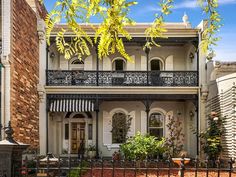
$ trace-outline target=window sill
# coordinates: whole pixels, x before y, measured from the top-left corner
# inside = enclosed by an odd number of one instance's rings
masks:
[[[104,144],[104,146],[106,146],[109,151],[113,149],[120,149],[120,145],[122,144]]]

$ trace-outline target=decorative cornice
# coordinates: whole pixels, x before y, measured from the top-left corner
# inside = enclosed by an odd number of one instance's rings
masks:
[[[1,62],[4,67],[10,67],[10,65],[9,56],[5,56],[1,55]]]
[[[43,102],[45,98],[45,90],[43,86],[39,84],[37,85],[37,89],[39,97],[40,102]]]
[[[41,42],[45,40],[45,23],[42,19],[38,19],[37,24],[37,30],[39,39]]]
[[[208,86],[206,85],[202,85],[201,90],[201,99],[204,101],[206,101],[209,93]]]

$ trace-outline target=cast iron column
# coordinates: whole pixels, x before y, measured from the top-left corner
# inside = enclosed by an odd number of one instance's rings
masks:
[[[196,119],[197,123],[196,121],[196,127],[197,131],[196,131],[197,145],[197,156],[199,156],[199,98],[197,95],[196,108],[197,118]]]
[[[145,48],[146,57],[147,63],[147,67],[146,65],[147,71],[147,87],[149,84],[149,65],[148,61],[149,63],[149,58],[150,48],[146,47]]]
[[[98,122],[99,118],[98,120],[99,114],[99,106],[98,97],[97,95],[96,102],[95,110],[96,114],[96,158],[99,158],[98,141],[98,136],[99,138],[98,133],[99,133],[98,130]]]
[[[146,116],[147,120],[146,129],[147,133],[149,133],[149,117],[150,107],[149,100],[148,97],[145,104],[146,108],[146,114],[147,118]]]
[[[96,53],[96,85],[99,86],[99,61],[98,50],[98,46],[96,43],[95,47]]]
[[[198,76],[197,80],[198,78],[197,82],[198,80],[197,86],[199,86],[200,80],[200,79],[199,75],[200,77],[199,72],[199,50],[197,50],[197,78]]]
[[[48,154],[49,150],[49,137],[48,122],[48,99],[46,94],[46,154]]]

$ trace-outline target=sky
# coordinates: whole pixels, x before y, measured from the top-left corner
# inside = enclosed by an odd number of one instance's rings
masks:
[[[221,39],[215,48],[216,58],[215,56],[214,60],[225,61],[236,61],[236,0],[219,0],[219,12],[221,15],[223,27],[219,31],[218,35]],[[201,10],[196,3],[197,0],[175,0],[174,7],[171,14],[164,19],[168,22],[182,22],[182,18],[185,12],[189,16],[189,20],[193,27],[196,27],[205,17]],[[154,20],[155,14],[159,12],[160,9],[158,5],[159,0],[135,0],[139,3],[131,9],[129,16],[137,22],[151,22]],[[44,0],[47,10],[50,11],[53,7],[56,0]],[[98,22],[98,20],[94,19],[90,22]]]

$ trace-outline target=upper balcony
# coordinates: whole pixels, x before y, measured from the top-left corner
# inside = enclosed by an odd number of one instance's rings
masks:
[[[151,86],[186,87],[191,87],[198,86],[198,72],[196,71],[137,71],[82,71],[70,70],[72,71],[66,70],[46,70],[47,80],[47,85],[50,86]]]
[[[195,49],[198,47],[198,29],[188,28],[182,24],[178,25],[168,25],[168,29],[167,38],[163,39],[157,39],[158,44],[162,47],[153,47],[151,51],[147,54],[143,49],[146,39],[143,32],[147,26],[143,25],[137,25],[136,27],[128,28],[129,31],[133,37],[131,41],[124,40],[126,50],[133,60],[133,62],[127,61],[118,53],[113,54],[100,60],[96,52],[95,48],[91,48],[91,56],[82,56],[82,61],[80,61],[75,57],[69,60],[65,60],[63,56],[58,52],[57,52],[55,43],[52,38],[51,46],[48,49],[46,75],[46,85],[51,87],[66,86],[77,86],[75,87],[86,86],[113,87],[127,87],[131,86],[144,87],[199,87],[199,51]],[[66,37],[70,40],[71,37],[69,32]],[[87,30],[91,36],[93,35],[92,31]]]

